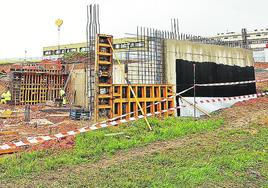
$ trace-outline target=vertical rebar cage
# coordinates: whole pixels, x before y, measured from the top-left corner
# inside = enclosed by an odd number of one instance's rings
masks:
[[[94,118],[95,112],[95,102],[96,82],[95,77],[96,73],[95,60],[95,55],[96,51],[95,47],[96,35],[100,33],[99,11],[99,5],[95,4],[92,4],[87,6],[87,25],[86,29],[87,35],[87,57],[87,74],[86,78],[87,82],[86,96],[88,97],[88,105],[85,106],[89,107],[89,109],[91,117]],[[85,103],[87,102],[85,99]]]

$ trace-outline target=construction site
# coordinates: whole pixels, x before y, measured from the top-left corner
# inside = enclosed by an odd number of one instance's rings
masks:
[[[175,116],[186,116],[199,117],[220,109],[228,107],[244,99],[239,98],[221,102],[220,99],[242,96],[246,96],[247,99],[256,98],[256,81],[254,67],[254,62],[251,51],[246,49],[246,40],[236,46],[217,40],[179,33],[179,24],[177,19],[172,19],[172,31],[165,31],[142,27],[137,27],[136,35],[128,38],[116,40],[122,42],[114,44],[112,35],[100,34],[99,9],[98,5],[89,5],[88,9],[87,46],[87,52],[83,54],[76,54],[68,58],[46,59],[36,63],[25,63],[1,65],[0,69],[2,73],[1,84],[1,94],[10,91],[12,96],[8,104],[1,105],[2,110],[1,127],[1,144],[18,140],[46,136],[52,133],[68,132],[78,128],[80,124],[90,126],[94,124],[101,126],[104,122],[108,123],[120,121],[127,121],[131,118],[138,118],[147,114],[160,117]],[[267,82],[266,73],[259,71],[257,75],[263,82],[257,84],[257,89],[259,84],[265,87]],[[64,90],[68,103],[62,107],[60,89]],[[2,149],[1,152],[10,153],[22,148],[11,148],[6,151]],[[214,103],[204,102],[208,100],[220,100]],[[219,87],[218,83],[228,83]],[[227,82],[238,82],[232,85]]]
[[[138,26],[135,31],[124,38],[114,38],[112,33],[102,33],[99,17],[101,13],[99,5],[92,4],[87,6],[86,42],[80,45],[72,45],[68,48],[62,44],[43,48],[43,60],[36,62],[30,62],[6,63],[0,64],[0,94],[1,98],[0,111],[0,158],[17,156],[33,152],[50,151],[53,155],[59,152],[76,148],[76,137],[85,135],[89,132],[93,134],[101,129],[113,130],[107,137],[124,135],[120,128],[136,122],[141,122],[145,125],[148,132],[156,132],[152,117],[162,121],[171,118],[191,118],[194,122],[215,120],[217,118],[224,118],[224,122],[235,122],[241,117],[253,117],[250,113],[255,114],[253,119],[258,117],[257,112],[262,113],[261,118],[262,124],[267,127],[268,119],[268,62],[255,62],[252,51],[249,47],[246,30],[242,34],[242,40],[235,43],[213,38],[197,36],[181,33],[178,19],[171,18],[171,29],[165,30]],[[59,30],[62,24],[62,20],[57,20],[56,24]],[[153,153],[155,149],[148,149]]]

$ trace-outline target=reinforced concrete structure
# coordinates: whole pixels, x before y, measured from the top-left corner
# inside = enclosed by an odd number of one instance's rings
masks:
[[[168,83],[174,85],[174,91],[178,93],[194,85],[194,82],[198,84],[235,82],[242,81],[255,80],[254,61],[250,50],[239,48],[231,48],[229,47],[194,43],[189,41],[165,40],[164,44],[165,46],[164,50],[165,58],[165,76]],[[256,93],[256,87],[254,82],[249,84],[235,85],[230,85],[218,87],[219,86],[211,87],[197,87],[195,91],[191,90],[181,95],[193,104],[195,99],[203,100],[211,98],[215,98],[248,95]],[[208,106],[203,105],[202,108],[209,112],[217,110],[221,108],[230,106],[237,101],[232,102],[234,103],[219,103]],[[177,113],[179,114],[185,116],[193,115],[194,110],[191,106],[187,108],[183,108]],[[181,101],[178,96],[176,100],[177,105],[186,103],[185,101]],[[199,115],[203,114],[198,112]],[[195,66],[195,72],[194,69],[194,64]]]
[[[82,106],[90,109],[92,115],[95,119],[110,118],[132,112],[138,116],[137,101],[133,101],[133,97],[129,89],[130,83],[142,104],[145,112],[147,104],[154,106],[148,110],[153,111],[159,109],[171,108],[182,103],[178,98],[173,100],[169,98],[166,103],[162,104],[161,100],[166,99],[174,94],[191,87],[196,83],[235,82],[255,79],[254,73],[252,51],[243,48],[251,47],[252,43],[245,28],[241,38],[234,42],[217,37],[213,38],[208,38],[179,33],[178,20],[172,20],[172,27],[171,31],[167,31],[150,28],[141,27],[137,27],[136,34],[127,34],[133,36],[121,39],[114,39],[109,35],[100,35],[99,13],[98,6],[94,5],[88,6],[87,23],[87,42],[78,44],[62,45],[58,51],[58,46],[46,47],[43,49],[44,57],[48,57],[52,58],[58,55],[73,51],[82,52],[86,52],[87,58],[85,62],[84,71],[80,72],[85,80],[81,81],[81,87],[86,88],[84,92],[76,92],[76,97],[85,101]],[[256,92],[255,84],[246,84],[239,86],[231,86],[220,88],[213,87],[207,88],[196,88],[195,92],[190,91],[182,95],[190,100],[196,97],[202,98],[234,96],[252,94]],[[178,110],[177,115],[190,115],[192,114]],[[151,105],[156,101],[160,106]],[[215,108],[211,108],[207,110],[212,112]],[[218,109],[225,105],[221,104],[217,108]],[[195,72],[192,67],[196,68]]]
[[[165,35],[158,39],[160,43],[159,47],[162,58],[160,64],[163,67],[161,75],[161,83],[157,84],[154,78],[155,69],[150,69],[151,61],[155,57],[154,52],[143,51],[126,53],[128,51],[123,51],[129,59],[119,58],[123,64],[119,65],[113,60],[112,73],[105,75],[111,75],[112,83],[112,92],[105,96],[107,89],[103,88],[96,92],[98,96],[102,91],[104,96],[111,99],[113,106],[109,105],[109,110],[111,107],[113,116],[107,116],[112,117],[123,115],[126,112],[130,112],[135,108],[131,106],[133,102],[127,87],[124,76],[128,77],[134,88],[142,88],[137,90],[144,91],[149,90],[153,91],[155,87],[168,88],[168,92],[166,92],[160,97],[156,95],[151,97],[138,97],[146,107],[145,103],[154,103],[151,101],[159,102],[164,98],[172,93],[176,93],[193,86],[193,64],[196,64],[196,83],[206,83],[231,82],[253,80],[255,79],[253,66],[254,62],[251,50],[237,48],[221,45],[205,44],[201,41],[172,39],[165,38]],[[202,88],[196,88],[196,96],[198,99],[207,98],[237,96],[256,93],[255,84],[243,84],[243,85],[216,87]],[[85,93],[81,92],[76,92],[76,103],[85,104],[82,100],[87,97]],[[192,115],[193,110],[185,108],[177,112],[178,115]],[[182,95],[191,101],[194,95],[193,90]],[[226,105],[222,103],[217,106],[207,108],[207,111],[214,111]],[[173,100],[173,104],[168,106],[184,104],[177,98],[177,100]],[[78,86],[83,88],[87,86],[81,84],[86,82],[77,82],[82,85]],[[136,56],[135,54],[146,54],[147,57],[144,59],[143,55]],[[145,83],[146,80],[152,80],[152,84]],[[144,45],[150,36],[145,36]],[[86,72],[82,70],[78,74],[85,74]],[[143,71],[142,67],[147,67],[147,71]],[[150,79],[141,80],[146,77]],[[156,37],[151,37],[152,41]],[[96,75],[100,75],[97,70]],[[98,113],[101,114],[108,114],[106,113]],[[135,77],[140,79],[133,79]],[[110,54],[112,52],[108,50]],[[81,75],[80,77],[86,77]]]

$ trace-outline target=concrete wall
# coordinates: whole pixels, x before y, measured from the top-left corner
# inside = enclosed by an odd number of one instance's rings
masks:
[[[86,73],[84,69],[85,68],[80,68],[76,69],[76,67],[72,72],[70,81],[69,86],[70,94],[69,99],[69,103],[73,103],[73,105],[78,106],[86,107],[87,101],[88,101],[88,97],[86,91],[85,92],[87,80],[85,80],[86,78]],[[120,65],[117,64],[113,66],[113,83],[116,84],[125,84],[124,64]]]
[[[85,104],[87,100],[87,97],[85,91],[86,88],[85,71],[84,69],[74,69],[72,72],[70,81],[69,86],[70,89],[69,96],[70,94],[68,103],[73,103],[73,105],[78,106],[86,107]]]
[[[165,70],[165,77],[168,84],[176,84],[176,59],[181,59],[189,61],[202,62],[213,62],[219,64],[232,65],[236,65],[242,67],[249,66],[253,66],[254,62],[252,54],[252,51],[238,48],[233,48],[221,46],[214,45],[200,44],[187,41],[169,40],[165,40],[164,45]]]
[[[116,64],[114,65],[113,66],[113,83],[116,84],[123,84],[127,83],[125,81],[125,68],[124,64],[118,65],[120,64]]]

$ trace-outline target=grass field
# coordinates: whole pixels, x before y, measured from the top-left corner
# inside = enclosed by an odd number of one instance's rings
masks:
[[[138,121],[133,123],[128,126],[120,126],[119,128],[105,129],[80,135],[76,138],[74,150],[59,151],[55,153],[55,151],[41,151],[28,153],[24,153],[0,158],[0,181],[7,182],[11,179],[19,179],[28,175],[37,174],[46,171],[51,171],[65,166],[76,165],[86,163],[92,163],[97,161],[106,156],[113,156],[118,150],[125,150],[136,147],[145,145],[153,142],[170,140],[192,134],[211,131],[219,127],[223,124],[223,120],[200,120],[196,121],[192,119],[174,118],[167,118],[164,120],[160,120],[156,118],[148,119],[154,128],[152,132],[148,131],[143,120]],[[108,134],[118,133],[124,133],[122,134],[114,136]]]
[[[112,166],[104,170],[88,171],[91,175],[87,176],[88,182],[83,181],[77,176],[71,176],[68,182],[72,185],[99,187],[200,187],[268,187],[268,129],[263,127],[258,127],[258,125],[253,125],[258,129],[258,133],[254,135],[247,131],[240,130],[227,132],[220,132],[216,138],[211,137],[205,142],[193,142],[182,147],[163,152],[155,153],[151,155],[124,162],[119,165]]]

